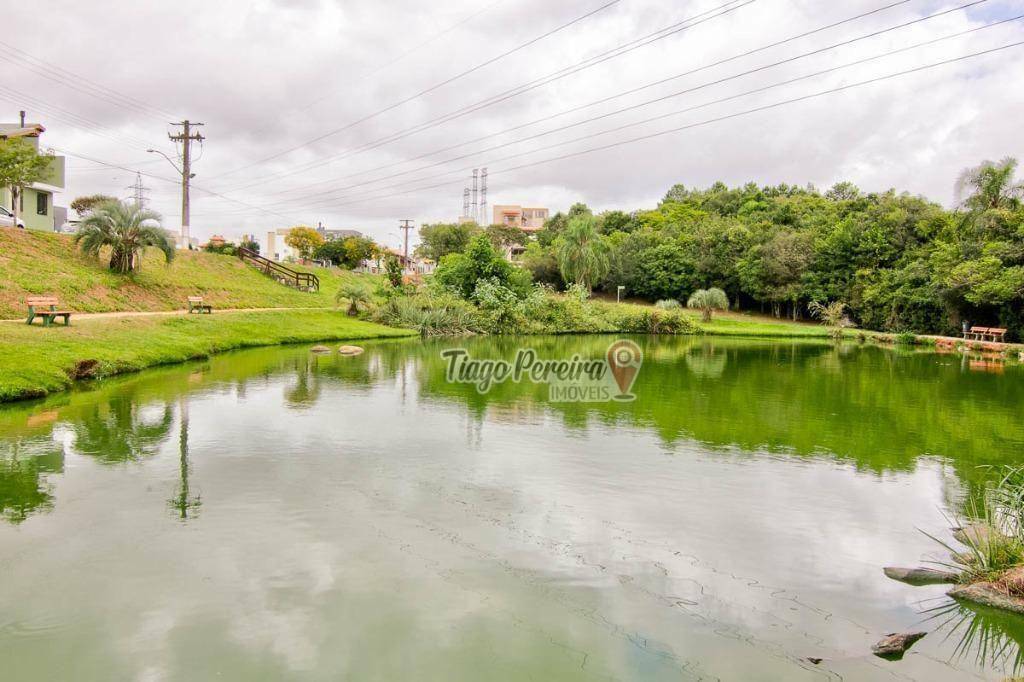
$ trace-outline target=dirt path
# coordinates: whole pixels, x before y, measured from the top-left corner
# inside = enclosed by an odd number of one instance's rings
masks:
[[[95,319],[163,316],[188,315],[187,309],[166,311],[130,311],[87,313],[75,313],[71,316],[73,321]],[[335,309],[316,305],[316,307],[279,307],[215,309],[214,314],[228,313],[249,312],[286,311],[293,310],[299,311],[306,310],[331,310]],[[26,316],[21,318],[0,320],[6,323],[25,322]]]

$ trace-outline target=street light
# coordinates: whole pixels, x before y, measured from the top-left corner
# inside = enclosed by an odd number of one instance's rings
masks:
[[[189,184],[191,178],[196,177],[194,173],[187,172],[189,162],[187,154],[186,155],[184,168],[180,167],[166,154],[160,150],[152,149],[147,149],[147,153],[155,153],[163,156],[178,173],[182,179],[182,202],[180,248],[185,249],[191,248],[190,237],[190,217]]]

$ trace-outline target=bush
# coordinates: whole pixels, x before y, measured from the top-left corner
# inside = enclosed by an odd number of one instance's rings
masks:
[[[512,290],[520,297],[526,296],[530,290],[530,274],[526,271],[518,269],[503,258],[495,249],[487,236],[482,233],[473,238],[464,252],[446,255],[441,261],[434,275],[435,282],[468,300],[472,298],[480,280],[494,280],[499,284]]]
[[[674,299],[663,299],[655,302],[655,308],[662,310],[676,310],[682,307],[679,301]]]
[[[373,312],[373,320],[389,326],[416,329],[424,336],[463,335],[483,331],[483,326],[479,319],[479,311],[471,304],[453,296],[413,295],[415,296],[392,296]]]

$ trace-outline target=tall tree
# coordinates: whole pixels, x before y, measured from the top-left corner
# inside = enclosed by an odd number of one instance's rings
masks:
[[[421,256],[439,262],[445,255],[461,252],[465,250],[474,236],[480,232],[480,228],[474,223],[461,223],[457,224],[430,224],[424,225],[419,229],[420,243],[416,249],[416,253]]]
[[[0,186],[7,187],[11,193],[14,221],[17,225],[20,209],[20,197],[26,187],[43,179],[50,170],[53,157],[52,152],[41,154],[29,143],[19,138],[0,140]]]
[[[70,206],[80,217],[84,217],[96,207],[102,204],[117,200],[116,198],[108,195],[100,194],[94,194],[77,197],[71,202]]]
[[[285,244],[296,250],[303,260],[311,258],[318,247],[320,247],[325,241],[323,236],[313,228],[305,226],[295,226],[289,231],[285,238]]]
[[[556,242],[556,251],[560,270],[566,282],[575,282],[589,290],[607,274],[610,266],[609,249],[598,232],[596,219],[590,214],[582,212],[570,220],[566,229]]]
[[[1024,195],[1024,183],[1017,182],[1014,177],[1018,163],[1015,158],[1007,157],[998,162],[984,161],[976,167],[965,169],[960,175],[956,184],[956,196],[963,206],[972,210],[981,210],[1005,208],[1016,208],[1020,206],[1021,199]],[[964,197],[969,190],[969,195]]]

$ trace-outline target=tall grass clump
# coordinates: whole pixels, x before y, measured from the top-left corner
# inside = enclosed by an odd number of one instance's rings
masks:
[[[929,537],[950,551],[964,582],[988,581],[1002,587],[1007,594],[1024,598],[1024,578],[1009,579],[1005,574],[1008,570],[1024,566],[1024,466],[1006,466],[1000,470],[999,478],[987,486],[979,496],[968,500],[966,514],[951,519],[958,528],[954,537],[967,549],[959,551],[945,541],[925,533]],[[951,568],[955,564],[945,564]]]
[[[656,301],[654,307],[661,310],[676,310],[682,307],[679,301],[674,299],[664,299]]]

